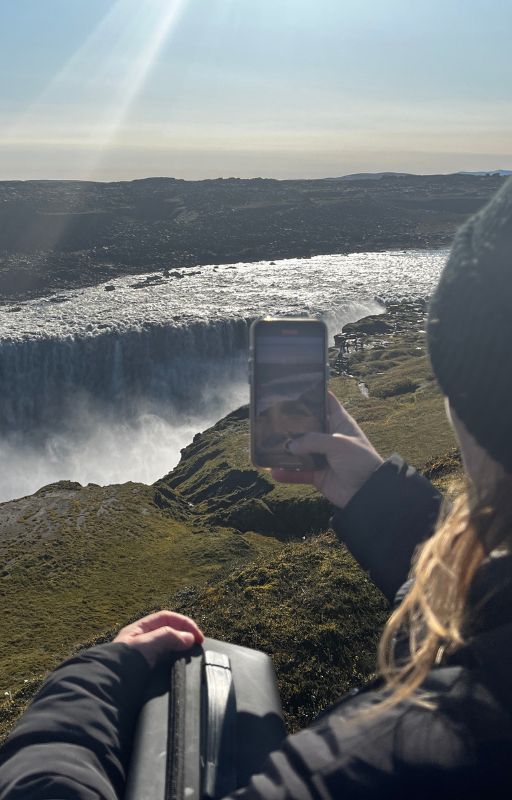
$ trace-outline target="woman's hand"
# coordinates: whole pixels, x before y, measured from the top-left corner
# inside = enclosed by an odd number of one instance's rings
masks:
[[[329,433],[308,433],[291,441],[288,447],[290,453],[295,455],[322,454],[326,457],[328,466],[322,470],[310,471],[301,471],[278,469],[272,469],[272,476],[276,481],[289,483],[312,484],[331,502],[340,508],[344,508],[369,477],[384,462],[355,421],[345,410],[334,395],[329,392],[328,405]]]
[[[163,610],[146,616],[135,622],[122,628],[113,641],[127,644],[140,651],[152,668],[162,658],[172,652],[187,650],[195,644],[201,644],[204,639],[203,633],[192,619],[177,613],[166,610]]]

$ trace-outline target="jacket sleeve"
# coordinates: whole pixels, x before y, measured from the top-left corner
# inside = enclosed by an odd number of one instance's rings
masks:
[[[253,776],[246,787],[233,794],[229,800],[394,800],[406,798],[417,800],[453,800],[461,798],[502,798],[510,796],[510,725],[501,723],[505,710],[489,703],[491,695],[458,667],[432,672],[425,683],[429,696],[435,698],[435,707],[425,707],[412,700],[406,700],[392,707],[377,709],[387,694],[374,689],[341,700],[307,729],[286,738],[279,750],[270,754],[261,773]]]
[[[261,773],[253,776],[246,787],[235,792],[228,800],[338,800],[377,800],[410,796],[398,790],[391,795],[387,791],[397,769],[393,766],[396,711],[391,710],[379,715],[367,713],[377,693],[372,692],[364,697],[344,698],[317,722],[300,732],[287,737],[279,749],[268,756]],[[358,712],[360,708],[367,708],[363,717]]]
[[[48,678],[28,709],[12,731],[0,753],[0,797],[10,800],[33,798],[44,800],[64,797],[68,800],[116,800],[123,795],[135,723],[143,700],[150,669],[142,654],[124,644],[110,643],[92,648],[61,664]]]
[[[413,553],[417,545],[432,535],[439,514],[442,497],[429,481],[410,466],[399,455],[394,455],[385,462],[368,480],[344,509],[337,509],[330,523],[338,536],[346,545],[377,586],[392,603],[399,588],[407,578]]]

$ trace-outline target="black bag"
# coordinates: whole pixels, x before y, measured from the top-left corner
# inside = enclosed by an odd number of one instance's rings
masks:
[[[285,735],[280,700],[271,659],[262,652],[206,638],[203,645],[175,658],[172,664],[157,670],[138,721],[126,791],[125,800],[199,800],[203,798],[220,798],[247,784],[251,776],[259,771],[267,755],[279,746]]]

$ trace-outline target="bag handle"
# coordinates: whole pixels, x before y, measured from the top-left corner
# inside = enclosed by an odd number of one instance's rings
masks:
[[[236,761],[236,700],[230,662],[226,655],[208,649],[204,654],[204,695],[205,729],[203,755],[204,761],[203,794],[212,800],[228,795],[237,788]]]

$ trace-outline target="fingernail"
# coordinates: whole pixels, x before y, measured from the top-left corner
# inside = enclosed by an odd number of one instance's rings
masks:
[[[189,632],[182,632],[181,636],[183,643],[187,646],[191,646],[195,643],[195,638],[193,634]]]

